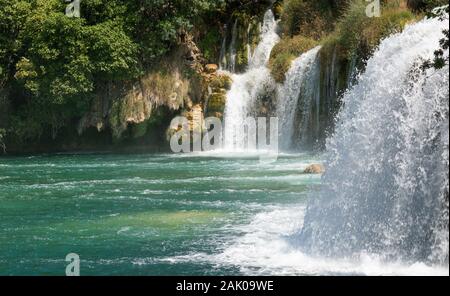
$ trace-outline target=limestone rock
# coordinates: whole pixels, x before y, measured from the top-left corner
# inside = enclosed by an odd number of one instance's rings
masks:
[[[218,71],[218,65],[214,64],[207,64],[205,67],[206,72],[212,74],[210,73],[214,73]]]
[[[230,90],[232,85],[232,78],[228,75],[224,74],[220,74],[212,77],[210,82],[209,85],[212,89],[221,89]]]
[[[323,165],[319,164],[313,164],[309,166],[304,170],[305,175],[306,174],[323,174],[325,171],[325,167]]]

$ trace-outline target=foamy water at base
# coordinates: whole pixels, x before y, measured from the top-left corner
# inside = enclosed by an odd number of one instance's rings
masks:
[[[186,256],[181,256],[163,259],[168,262],[208,262],[221,267],[237,266],[242,274],[249,275],[333,275],[344,276],[348,275],[367,276],[449,276],[449,267],[441,266],[431,266],[421,262],[410,263],[398,262],[385,262],[377,255],[362,253],[352,259],[327,258],[310,256],[302,252],[291,239],[292,235],[296,234],[302,226],[302,221],[306,207],[301,205],[275,207],[268,212],[256,214],[249,224],[237,227],[242,235],[231,243],[219,254],[210,255],[203,253],[193,253]]]

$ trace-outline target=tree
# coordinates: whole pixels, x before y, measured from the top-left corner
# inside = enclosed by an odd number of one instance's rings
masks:
[[[155,66],[161,57],[177,45],[180,35],[192,29],[194,25],[206,15],[213,15],[221,11],[228,5],[240,3],[242,0],[101,0],[81,1],[81,18],[68,18],[65,14],[66,3],[61,0],[0,0],[0,88],[8,88],[13,112],[8,139],[14,136],[24,141],[31,141],[46,133],[56,137],[59,129],[79,119],[88,110],[98,86],[110,81],[133,81],[142,75],[150,68]]]
[[[422,69],[425,70],[430,68],[441,69],[449,64],[449,55],[444,53],[449,50],[449,31],[450,30],[446,29],[442,31],[444,36],[439,42],[440,48],[435,51],[433,60],[427,60],[423,62]],[[428,17],[438,17],[442,20],[448,20],[449,9],[449,5],[436,9],[434,9],[428,13]]]

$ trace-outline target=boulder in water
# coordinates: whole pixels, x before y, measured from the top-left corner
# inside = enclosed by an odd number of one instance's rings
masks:
[[[304,170],[305,175],[306,174],[323,174],[325,171],[325,167],[323,165],[319,164],[313,164],[309,166]]]

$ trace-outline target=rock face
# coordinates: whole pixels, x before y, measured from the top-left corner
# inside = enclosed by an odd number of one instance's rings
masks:
[[[205,123],[204,125],[205,120],[202,106],[199,104],[193,106],[187,110],[181,113],[181,116],[186,118],[189,123],[189,130],[191,137],[193,132],[202,133],[205,129]],[[177,132],[181,129],[181,126],[176,127],[170,125],[166,131],[166,138],[167,142],[170,142],[171,137]]]
[[[306,174],[321,174],[325,173],[325,167],[323,165],[319,164],[313,164],[309,166],[304,170],[305,175]]]
[[[204,69],[204,61],[198,48],[190,35],[186,34],[181,38],[179,47],[175,50],[151,70],[134,82],[110,83],[98,87],[97,94],[88,113],[79,121],[78,131],[80,135],[88,128],[93,127],[100,131],[110,128],[115,139],[120,139],[129,126],[143,124],[150,120],[153,114],[162,107],[171,112],[191,108],[194,103],[202,100],[204,91],[203,81]]]
[[[222,118],[225,107],[226,101],[226,95],[228,90],[230,90],[232,83],[231,77],[226,74],[222,73],[211,75],[208,78],[208,93],[207,97],[205,101],[205,113],[207,117],[212,116]]]
[[[207,64],[205,67],[206,72],[209,73],[213,73],[217,72],[218,68],[218,65],[214,64]]]
[[[111,84],[105,86],[93,102],[91,109],[80,121],[78,129],[79,134],[82,134],[84,130],[90,127],[95,127],[98,131],[102,131],[105,127],[110,127],[113,133],[114,138],[119,139],[130,124],[139,124],[149,120],[155,110],[160,107],[164,106],[171,110],[178,110],[190,104],[189,89],[190,91],[190,83],[188,79],[183,78],[178,69],[174,69],[167,74],[159,72],[150,72],[131,85],[127,84],[120,86]]]

